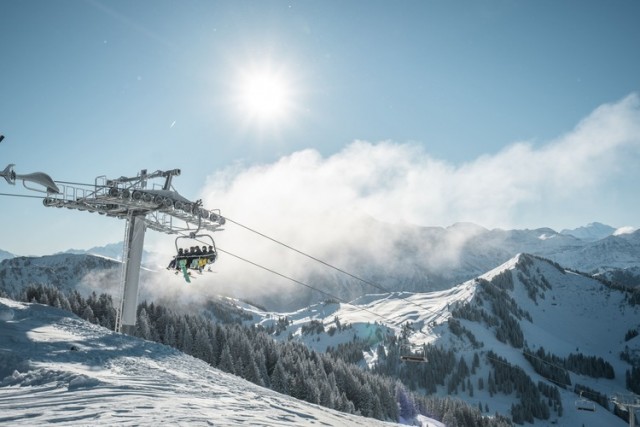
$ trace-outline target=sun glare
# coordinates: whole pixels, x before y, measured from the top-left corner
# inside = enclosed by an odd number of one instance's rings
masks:
[[[237,106],[241,114],[249,121],[264,124],[275,124],[280,123],[289,118],[293,109],[293,90],[291,80],[283,70],[275,70],[268,67],[264,68],[255,68],[242,72],[237,85]]]

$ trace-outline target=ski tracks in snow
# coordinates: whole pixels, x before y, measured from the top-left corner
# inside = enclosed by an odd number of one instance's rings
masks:
[[[0,297],[0,309],[8,310],[10,305],[14,315],[0,318],[1,343],[0,348],[0,365],[4,364],[6,376],[0,379],[0,425],[40,425],[49,424],[82,426],[111,425],[241,426],[373,426],[392,425],[375,420],[346,414],[303,402],[258,386],[215,369],[204,362],[162,345],[118,334],[85,322],[62,311],[33,304],[10,303]]]

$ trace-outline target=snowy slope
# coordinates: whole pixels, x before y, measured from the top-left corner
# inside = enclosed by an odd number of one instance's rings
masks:
[[[455,224],[447,228],[433,227],[392,226],[370,222],[370,234],[377,238],[370,242],[347,242],[342,246],[337,246],[325,260],[357,276],[391,291],[424,292],[445,289],[478,276],[506,262],[519,253],[529,253],[553,260],[568,268],[592,273],[640,267],[640,232],[612,235],[600,240],[582,240],[571,235],[559,233],[549,228],[542,228],[530,230],[489,230],[470,224]],[[325,292],[349,301],[361,295],[380,291],[352,278],[328,269],[310,271],[307,277],[295,277]],[[242,296],[280,311],[286,311],[326,299],[324,295],[292,285],[286,291],[287,299],[271,296],[259,300],[252,295]]]
[[[122,260],[124,242],[122,242],[108,244],[103,246],[96,246],[86,250],[80,249],[70,249],[64,252],[65,254],[88,255],[94,255],[100,257],[104,257],[118,261]],[[142,257],[142,264],[147,267],[151,268],[155,267],[150,260],[158,256],[154,253],[147,250],[143,250]]]
[[[54,286],[62,290],[70,290],[75,289],[82,291],[84,287],[91,287],[90,282],[98,279],[114,285],[118,283],[121,264],[111,259],[89,255],[59,254],[50,256],[36,257],[17,257],[0,262],[0,289],[10,294],[21,290],[31,284],[42,284]]]
[[[89,249],[85,250],[77,249],[70,249],[64,252],[66,254],[88,254],[100,256],[109,258],[120,261],[122,260],[123,248],[123,242],[119,242],[117,243],[113,243],[98,247],[93,247]]]
[[[212,368],[205,363],[165,346],[118,334],[85,322],[61,310],[34,304],[24,304],[0,298],[0,379],[0,417],[0,424],[13,425],[132,425],[301,426],[305,425],[366,426],[391,425],[376,420],[349,415],[299,401],[260,387]],[[424,425],[439,426],[436,422],[425,420]]]
[[[640,266],[640,231],[607,237],[571,251],[556,254],[550,258],[566,267],[588,272],[599,272],[618,269],[628,269]]]
[[[10,259],[15,257],[15,255],[11,253],[0,249],[0,261],[7,259]]]
[[[587,241],[594,241],[602,239],[614,234],[617,228],[615,228],[598,222],[594,222],[574,229],[564,229],[559,233],[564,234],[571,235],[579,239]]]
[[[287,283],[274,276],[265,275],[261,285],[265,288],[277,285],[282,291],[277,293],[263,292],[256,293],[253,279],[250,284],[241,281],[242,274],[229,274],[234,286],[233,296],[250,300],[278,311],[289,311],[323,301],[328,293],[347,301],[382,289],[397,292],[426,292],[445,289],[478,276],[504,263],[519,253],[529,253],[553,260],[567,268],[592,273],[608,273],[605,277],[613,279],[620,277],[633,286],[640,283],[640,275],[636,273],[640,265],[640,232],[608,233],[614,227],[592,224],[586,227],[588,235],[570,230],[560,234],[549,228],[526,230],[491,230],[469,223],[460,223],[447,227],[422,227],[386,224],[368,219],[364,226],[375,239],[364,242],[356,236],[347,235],[328,250],[324,260],[354,275],[379,285],[378,289],[333,270],[313,264],[299,271],[294,278],[322,290],[318,293],[292,283]],[[30,268],[23,272],[17,271],[19,262],[9,260],[17,263],[11,265],[13,273],[9,286],[14,288],[25,282],[52,283],[52,279],[37,273],[36,269]],[[87,250],[116,260],[121,257],[121,243]],[[171,254],[160,255],[144,252],[148,260],[169,259]],[[287,272],[290,268],[268,262],[277,272]],[[299,247],[313,255],[323,248]],[[145,264],[149,269],[158,270],[158,265]],[[582,239],[566,233],[570,231],[585,238]],[[266,260],[257,258],[251,260],[261,264]],[[0,265],[0,283],[4,273]],[[597,237],[608,234],[605,238],[593,240]],[[72,256],[66,253],[55,257]]]
[[[546,421],[537,420],[536,425],[547,425],[556,418],[559,425],[591,425],[624,426],[623,421],[601,407],[594,413],[575,410],[575,403],[579,398],[573,391],[573,385],[581,384],[611,397],[617,393],[625,393],[625,373],[631,367],[618,356],[627,346],[634,354],[640,354],[640,336],[625,342],[624,338],[627,331],[640,326],[640,307],[628,305],[624,293],[609,288],[597,280],[567,271],[548,261],[527,255],[518,255],[502,265],[475,279],[463,283],[448,290],[421,294],[397,293],[361,297],[348,304],[332,302],[318,304],[290,313],[261,313],[255,309],[253,313],[262,316],[261,324],[266,325],[285,315],[291,322],[280,335],[281,339],[296,339],[319,351],[325,351],[327,347],[351,341],[355,338],[364,339],[371,344],[371,350],[365,357],[369,364],[376,362],[375,349],[386,334],[398,334],[402,325],[409,320],[417,331],[410,337],[414,346],[426,343],[453,349],[458,357],[463,356],[470,366],[474,353],[481,354],[481,367],[470,381],[475,385],[481,376],[485,381],[491,367],[486,353],[491,350],[512,364],[521,367],[537,385],[538,380],[551,385],[547,379],[537,373],[523,355],[522,350],[496,338],[496,328],[480,321],[456,319],[482,343],[482,348],[474,347],[470,341],[453,334],[447,325],[454,309],[467,303],[491,314],[493,310],[479,283],[486,282],[490,288],[500,275],[511,278],[513,289],[506,292],[519,308],[531,315],[531,322],[525,318],[518,320],[525,341],[532,352],[541,347],[562,359],[577,353],[601,358],[612,365],[615,371],[615,379],[596,378],[570,372],[571,386],[560,390],[564,412],[560,418],[555,413]],[[473,397],[463,393],[455,397],[467,400],[471,405],[487,404],[491,410],[509,416],[512,403],[517,402],[516,395],[497,394],[492,396],[485,390],[476,389]],[[304,333],[304,327],[313,321],[321,323],[326,331],[336,326],[336,320],[350,327],[334,333]],[[446,395],[446,388],[439,386],[437,394]]]
[[[615,371],[615,379],[595,378],[570,372],[571,385],[581,384],[612,397],[618,393],[628,393],[625,387],[625,372],[632,367],[620,359],[619,354],[628,346],[632,352],[640,352],[640,340],[624,341],[625,332],[640,325],[640,307],[628,305],[624,293],[609,288],[591,278],[566,271],[546,261],[521,254],[510,262],[485,275],[486,280],[506,270],[512,274],[515,288],[509,293],[519,307],[531,314],[532,321],[525,320],[519,321],[527,345],[533,350],[541,347],[557,356],[564,358],[573,353],[600,357],[612,365]],[[599,406],[596,413],[577,411],[573,407],[577,398],[569,386],[567,391],[561,390],[565,414],[562,418],[561,425],[626,425]],[[535,373],[520,351],[494,340],[487,346],[522,368],[536,381],[550,382],[545,378]],[[550,285],[550,289],[538,288],[535,302],[529,295],[525,282],[541,284],[543,278]],[[463,320],[462,323],[475,333],[486,336],[487,329],[485,325]]]

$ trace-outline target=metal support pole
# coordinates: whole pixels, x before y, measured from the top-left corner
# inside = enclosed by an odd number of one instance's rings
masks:
[[[628,411],[628,418],[630,427],[635,427],[635,412],[640,406],[640,399],[637,395],[633,394],[621,395],[623,394],[617,394],[612,399],[613,403],[624,410]]]
[[[121,332],[128,334],[133,334],[137,317],[138,294],[139,282],[145,230],[145,215],[132,215],[129,220],[128,232],[126,244],[127,252],[125,259],[123,259],[124,279],[124,287],[122,297],[122,304],[121,308],[122,318]]]
[[[172,177],[180,175],[180,170],[157,171],[150,174],[144,169],[135,177],[122,177],[112,180],[97,176],[94,188],[90,190],[70,185],[61,185],[63,191],[59,191],[52,180],[47,181],[43,180],[44,174],[16,175],[13,171],[13,165],[9,165],[4,171],[0,170],[0,177],[4,177],[12,185],[16,179],[28,180],[44,185],[48,193],[42,204],[48,207],[61,207],[99,213],[108,216],[126,220],[120,283],[118,291],[119,300],[113,302],[118,308],[115,321],[115,331],[130,334],[135,332],[140,274],[144,239],[146,228],[170,234],[192,232],[191,225],[197,225],[196,232],[203,228],[215,232],[226,222],[219,212],[210,212],[201,208],[202,201],[191,202],[172,190]],[[165,177],[163,190],[146,189],[148,179]],[[184,227],[174,226],[172,221],[174,218],[185,222]]]

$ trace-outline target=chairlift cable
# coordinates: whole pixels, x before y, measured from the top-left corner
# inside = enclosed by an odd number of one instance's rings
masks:
[[[17,197],[28,198],[45,199],[45,197],[43,196],[27,195],[8,193],[0,193],[0,196],[6,196]]]
[[[285,275],[274,270],[242,257],[231,253],[220,248],[218,250],[231,256],[286,279],[330,297],[349,305],[359,310],[367,312],[374,315],[392,325],[397,325],[396,321],[385,317],[371,310],[354,305],[347,301],[330,293],[324,291],[298,280]],[[546,364],[569,372],[573,372],[566,368],[557,364],[547,361],[532,353],[522,350],[522,355],[527,355]],[[571,387],[571,384],[562,383],[540,374],[537,374],[541,377],[554,384],[566,387]],[[507,362],[487,356],[487,358],[511,366],[515,366]],[[589,394],[597,398],[595,393],[583,389],[583,394]],[[290,247],[267,236],[263,236],[286,247]],[[414,331],[424,336],[429,337],[426,333],[421,330]],[[295,249],[291,248],[295,251],[300,253],[313,259],[315,258]],[[225,219],[241,226],[247,228],[226,217]],[[340,270],[336,267],[334,267],[327,263],[320,261],[324,264],[333,268]],[[490,282],[488,282],[491,286],[498,287]],[[426,310],[431,311],[423,307],[420,307]],[[574,374],[581,376],[581,375],[574,372]],[[263,233],[256,232],[261,235]]]
[[[387,318],[371,310],[351,304],[350,302],[313,286],[278,272],[270,268],[264,266],[218,247],[217,250],[259,268],[300,285],[308,288],[346,304],[350,305],[358,310],[366,312],[375,316],[393,325],[398,325],[395,321]],[[357,276],[318,258],[300,250],[247,226],[225,216],[226,220],[297,253],[335,270],[363,283],[388,293],[392,293],[392,291],[380,285]],[[526,351],[521,353],[541,361],[546,364],[568,371],[565,367],[552,363]],[[54,180],[55,183],[84,186],[101,187],[109,187],[105,185],[81,183],[75,182]],[[0,193],[0,196],[45,199],[46,197],[40,196],[5,193]],[[428,312],[435,314],[439,317],[442,316],[434,310],[429,309],[409,300],[408,302]],[[565,384],[539,374],[538,375],[554,384],[568,387],[572,384]],[[487,358],[503,364],[513,365],[507,362],[487,356]],[[590,394],[596,396],[593,392],[583,390],[582,394]],[[421,330],[414,331],[427,337],[429,336]],[[178,233],[188,237],[189,235],[182,233]],[[487,282],[493,286],[496,287],[493,283]],[[194,239],[203,243],[201,240]]]
[[[217,246],[217,250],[242,261],[264,270],[299,285],[318,292],[328,297],[336,300],[340,302],[351,306],[357,310],[363,311],[379,318],[392,325],[397,325],[395,321],[366,308],[355,305],[346,300],[301,281],[276,271],[272,269],[225,250]],[[196,238],[192,240],[202,243],[206,243]],[[416,331],[417,333],[421,333],[428,337],[423,331]],[[184,236],[188,236],[186,233],[178,233]],[[398,325],[401,329],[403,325]]]
[[[267,235],[255,229],[240,223],[224,215],[225,220],[271,241],[297,253],[348,276],[365,284],[389,294],[394,293],[391,290],[381,285],[362,278],[343,269],[327,262],[274,238]],[[437,318],[442,316],[437,311],[425,307],[411,300],[407,300],[405,301],[429,313],[435,314]],[[63,184],[89,186],[108,187],[104,185],[100,185],[62,181],[54,181],[54,182]],[[323,293],[319,289],[318,292]]]
[[[320,259],[295,248],[289,245],[269,236],[254,229],[244,225],[226,216],[225,217],[226,220],[235,224],[249,231],[259,235],[271,241],[311,259],[359,281],[390,294],[389,290],[380,285],[359,277],[327,262]]]
[[[371,310],[351,304],[350,302],[313,286],[278,272],[270,268],[264,266],[218,247],[217,250],[259,268],[295,283],[308,288],[346,304],[350,305],[358,310],[366,312],[379,318],[392,325],[398,325],[395,321],[387,318]],[[390,293],[392,292],[382,286],[366,280],[352,274],[338,267],[332,265],[326,262],[277,240],[249,227],[241,224],[225,216],[226,220],[285,247],[311,259],[362,282],[385,292]],[[566,368],[543,359],[534,354],[523,350],[522,354],[527,355],[549,365],[567,371],[571,371]],[[9,193],[0,193],[0,196],[43,199],[43,196],[26,195]],[[544,378],[553,384],[570,388],[571,384],[562,383],[540,374],[537,375]],[[92,186],[95,184],[87,184],[64,181],[53,181],[62,184]],[[434,310],[428,309],[412,301],[406,301],[428,312],[438,314]],[[510,366],[515,366],[507,362],[487,356],[487,358]],[[582,390],[580,394],[587,394],[597,397],[596,394],[587,390]],[[414,331],[427,337],[429,336],[421,330]],[[187,234],[179,233],[186,237],[190,237]],[[490,284],[495,287],[494,283],[488,282]],[[202,243],[206,242],[195,239]]]
[[[381,285],[362,278],[351,273],[341,268],[335,266],[314,256],[293,247],[285,243],[238,222],[224,215],[225,220],[267,239],[286,248],[326,266],[346,275],[363,283],[389,294],[394,292]],[[413,301],[404,299],[408,303],[413,305],[425,311],[436,315],[436,319],[442,315],[436,311],[425,307]]]
[[[225,220],[233,223],[245,229],[269,240],[308,258],[335,270],[352,278],[391,295],[392,291],[383,286],[357,276],[318,258],[278,240],[247,226],[225,216],[224,217]],[[82,183],[65,181],[58,181],[54,180],[54,182],[62,184],[84,186],[101,187],[105,188],[109,186],[103,185]],[[442,316],[434,310],[425,307],[411,300],[405,301],[425,311],[436,315],[438,317]],[[318,290],[317,291],[322,293],[322,291]]]

